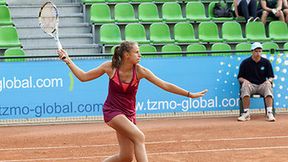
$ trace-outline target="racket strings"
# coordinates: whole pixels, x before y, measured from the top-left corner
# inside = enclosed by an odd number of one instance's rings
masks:
[[[58,23],[58,13],[56,8],[50,3],[46,3],[41,9],[39,16],[40,27],[44,30],[42,31],[44,31],[49,34],[53,34],[56,30]]]

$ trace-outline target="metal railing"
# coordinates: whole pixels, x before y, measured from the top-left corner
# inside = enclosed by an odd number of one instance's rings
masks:
[[[196,55],[201,55],[212,56],[216,55],[219,56],[219,54],[224,56],[225,55],[237,55],[251,53],[251,51],[249,50],[241,50],[221,51],[214,51],[206,50],[208,51],[190,52],[185,52],[187,51],[179,52],[149,52],[141,53],[142,56],[154,56],[159,57],[173,55],[177,55],[185,57]],[[26,61],[45,60],[55,60],[59,59],[57,54],[53,55],[47,55],[27,56],[0,56],[0,61],[11,59],[25,59]],[[109,58],[113,56],[113,54],[111,53],[97,53],[93,55],[69,55],[70,58],[80,59],[103,58]],[[268,50],[263,50],[263,52],[267,52],[270,54],[276,54],[288,51],[288,49],[272,49]]]

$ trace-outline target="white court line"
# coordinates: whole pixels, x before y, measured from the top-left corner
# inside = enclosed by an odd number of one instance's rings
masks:
[[[201,150],[185,151],[168,152],[153,153],[147,154],[150,155],[166,155],[177,154],[181,154],[198,153],[202,153],[215,152],[219,152],[236,151],[242,151],[259,150],[263,150],[280,149],[288,149],[288,146],[273,146],[271,147],[260,147],[244,148],[234,148],[218,149]]]
[[[72,148],[70,149],[77,148],[84,148],[99,147],[103,147],[116,146],[119,144],[101,144],[97,145],[89,145],[73,146],[74,145],[70,146],[56,146],[40,147],[26,147],[20,148],[22,147],[16,148],[1,148],[0,151],[11,151],[28,150],[41,150],[58,149],[67,149]]]
[[[161,155],[168,155],[185,154],[200,153],[219,152],[238,151],[244,151],[259,150],[263,150],[282,149],[288,149],[288,146],[274,146],[272,147],[261,147],[243,148],[235,148],[217,149],[201,150],[185,151],[167,152],[152,153],[148,153],[148,156]],[[72,160],[91,159],[100,158],[104,158],[108,156],[102,155],[103,156],[98,155],[100,156],[92,156],[78,157],[74,157],[56,158],[47,158],[29,159],[10,160],[8,160],[0,161],[1,162],[23,162],[48,161],[53,161]]]
[[[252,137],[234,138],[228,138],[210,139],[204,139],[186,140],[180,140],[162,141],[154,141],[144,143],[147,145],[155,144],[180,143],[199,142],[204,142],[223,141],[231,141],[250,140],[255,140],[274,139],[281,139],[288,138],[288,136],[271,136],[267,137],[263,136],[264,137]],[[63,149],[84,148],[103,147],[110,147],[119,145],[117,144],[99,144],[97,145],[84,145],[78,146],[80,145],[74,146],[57,146],[39,147],[32,147],[6,148],[0,148],[0,151],[6,151],[33,150],[40,150],[59,149]]]

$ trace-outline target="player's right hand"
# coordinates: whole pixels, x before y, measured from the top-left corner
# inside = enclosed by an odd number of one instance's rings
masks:
[[[61,49],[57,51],[58,54],[60,59],[64,61],[66,63],[68,63],[69,59],[69,57],[66,51],[62,49]]]

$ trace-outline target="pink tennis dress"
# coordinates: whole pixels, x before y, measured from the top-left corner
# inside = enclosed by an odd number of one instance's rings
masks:
[[[136,124],[136,111],[135,107],[136,101],[136,94],[138,89],[139,81],[137,78],[136,73],[136,68],[134,65],[133,69],[133,73],[132,80],[128,83],[121,82],[119,75],[119,70],[118,68],[111,79],[110,77],[109,84],[109,88],[108,95],[104,104],[103,108],[104,120],[106,123],[110,121],[114,117],[120,114],[124,114],[127,118],[135,124]]]

